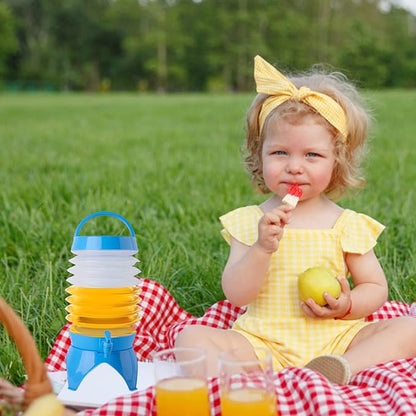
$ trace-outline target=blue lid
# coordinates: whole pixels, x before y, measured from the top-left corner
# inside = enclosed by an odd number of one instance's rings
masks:
[[[72,243],[71,251],[84,250],[132,250],[137,251],[137,244],[133,228],[127,220],[118,214],[107,211],[101,211],[89,215],[82,220],[77,227],[74,234],[73,245]],[[112,216],[122,221],[126,225],[130,232],[130,236],[79,236],[80,228],[89,220],[98,216]]]

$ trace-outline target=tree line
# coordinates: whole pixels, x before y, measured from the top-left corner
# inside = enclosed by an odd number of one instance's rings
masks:
[[[285,72],[308,70],[313,64],[320,63],[332,70],[340,70],[366,88],[399,87],[416,87],[416,17],[398,6],[386,7],[386,0],[67,0],[0,0],[0,82],[7,88],[50,88],[56,90],[86,90],[193,91],[244,91],[253,89],[252,70],[253,57],[258,53]]]

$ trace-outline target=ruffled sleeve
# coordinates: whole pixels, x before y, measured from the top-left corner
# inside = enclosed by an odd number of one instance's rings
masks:
[[[368,216],[363,214],[357,213],[353,211],[349,211],[345,221],[341,236],[341,244],[344,252],[364,254],[372,249],[377,243],[377,239],[384,229],[385,226]]]
[[[228,213],[220,217],[220,220],[224,228],[221,233],[225,240],[230,244],[231,242],[231,237],[244,244],[249,245],[253,245],[257,239],[258,235],[258,222],[263,214],[258,206],[249,206],[247,207],[239,208]]]

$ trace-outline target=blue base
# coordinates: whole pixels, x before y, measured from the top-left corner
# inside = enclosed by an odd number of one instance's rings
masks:
[[[76,390],[86,375],[92,370],[100,364],[107,363],[117,371],[123,378],[131,391],[136,390],[138,367],[137,358],[132,347],[135,334],[111,338],[111,332],[105,331],[105,337],[93,337],[70,332],[71,345],[67,354],[66,359],[68,386],[69,390]]]

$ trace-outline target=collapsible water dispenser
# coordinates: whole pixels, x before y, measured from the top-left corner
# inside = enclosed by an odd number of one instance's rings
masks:
[[[139,319],[139,280],[136,276],[140,271],[135,265],[138,261],[134,256],[138,250],[133,228],[125,218],[112,212],[102,211],[91,214],[83,219],[76,228],[71,251],[76,256],[69,261],[75,265],[67,270],[73,275],[66,280],[72,285],[65,290],[70,294],[66,299],[69,304],[66,309],[69,313],[66,318],[71,324],[69,331],[71,342],[66,359],[68,386],[69,390],[76,390],[86,375],[100,364],[105,363],[111,366],[122,376],[130,390],[135,390],[137,382],[137,359],[133,349],[136,325]],[[98,216],[109,216],[120,220],[129,230],[130,236],[111,236],[105,235],[79,236],[81,229],[86,222]]]

